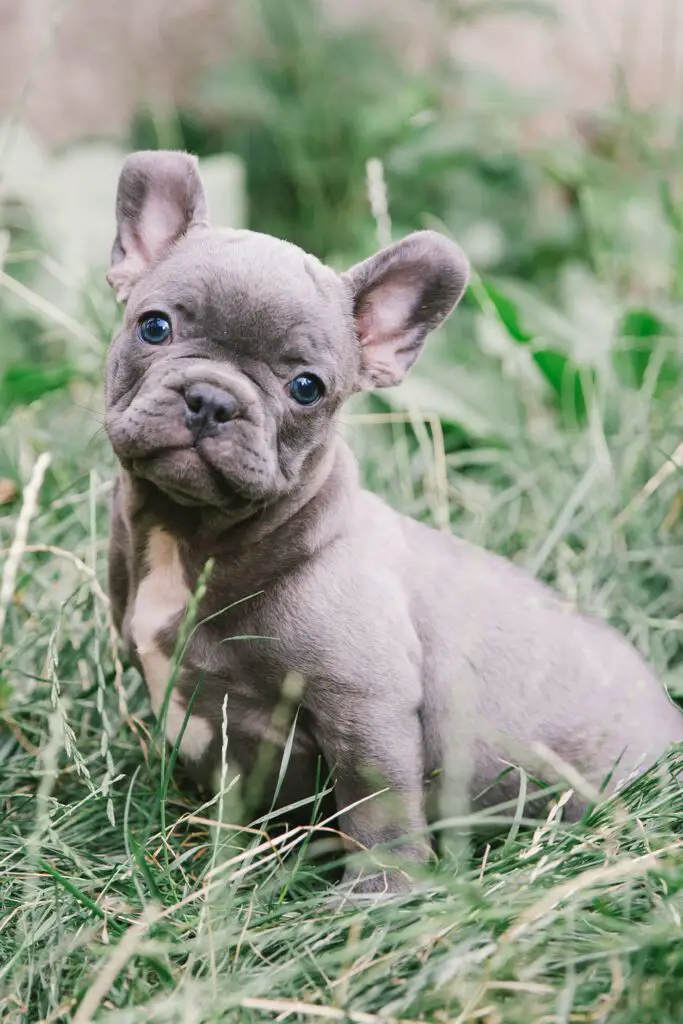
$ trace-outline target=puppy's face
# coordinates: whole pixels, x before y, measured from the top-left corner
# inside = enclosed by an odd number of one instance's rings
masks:
[[[353,389],[359,373],[360,359],[347,297],[339,277],[291,245],[253,233],[198,229],[189,232],[132,290],[127,303],[124,325],[110,351],[106,392],[108,433],[119,460],[133,472],[147,479],[180,503],[215,505],[268,501],[295,488],[305,475],[313,472],[327,445],[334,413]]]
[[[301,488],[316,472],[333,437],[335,413],[352,391],[398,383],[419,352],[426,334],[447,316],[464,291],[468,267],[460,249],[438,234],[420,231],[340,276],[289,243],[256,233],[208,228],[202,187],[194,159],[182,153],[132,154],[123,165],[117,200],[117,233],[108,280],[126,304],[124,322],[109,351],[106,382],[107,432],[118,459],[128,471],[147,480],[178,504],[217,507],[233,513],[268,504]]]

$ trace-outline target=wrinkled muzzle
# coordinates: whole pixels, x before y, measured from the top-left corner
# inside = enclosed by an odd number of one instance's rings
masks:
[[[199,360],[190,367],[151,366],[132,395],[112,404],[107,411],[106,430],[117,458],[128,471],[151,482],[170,497],[182,504],[221,506],[237,498],[248,501],[264,500],[277,494],[286,485],[279,467],[277,422],[267,411],[255,385],[239,372]]]

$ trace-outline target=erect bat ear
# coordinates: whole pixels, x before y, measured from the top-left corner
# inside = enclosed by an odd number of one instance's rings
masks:
[[[208,217],[204,190],[199,173],[197,159],[187,153],[172,151],[139,151],[128,156],[124,162],[119,179],[116,202],[117,234],[112,248],[110,269],[106,277],[120,302],[125,302],[137,281],[161,258],[174,242],[194,226],[207,225]]]
[[[469,274],[469,264],[461,248],[438,232],[419,230],[353,267],[342,276],[351,291],[357,336],[362,348],[360,388],[390,387],[401,382],[421,351],[427,334],[441,324],[456,306],[465,291]]]

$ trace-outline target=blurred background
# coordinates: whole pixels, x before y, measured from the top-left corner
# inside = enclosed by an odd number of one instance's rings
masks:
[[[675,679],[682,652],[679,617],[683,566],[678,478],[682,418],[683,239],[682,146],[683,0],[263,0],[0,0],[0,513],[12,518],[37,451],[51,450],[50,494],[63,503],[95,471],[105,482],[113,467],[101,432],[101,362],[118,314],[103,279],[113,234],[114,189],[124,153],[138,147],[184,147],[200,156],[215,222],[273,233],[299,244],[340,269],[416,227],[434,227],[456,237],[473,261],[473,282],[459,311],[432,341],[408,382],[397,391],[359,401],[344,420],[369,484],[409,512],[515,557],[583,606],[614,621]],[[49,529],[65,545],[77,520],[56,514]]]

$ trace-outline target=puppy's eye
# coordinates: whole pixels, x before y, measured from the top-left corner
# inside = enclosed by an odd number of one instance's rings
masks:
[[[288,390],[291,397],[299,404],[303,406],[310,406],[316,403],[323,397],[325,389],[323,383],[316,375],[305,373],[298,376],[289,383]]]
[[[151,345],[162,345],[170,339],[171,335],[171,325],[167,317],[161,314],[147,314],[140,319],[137,328],[137,334],[140,340]]]

